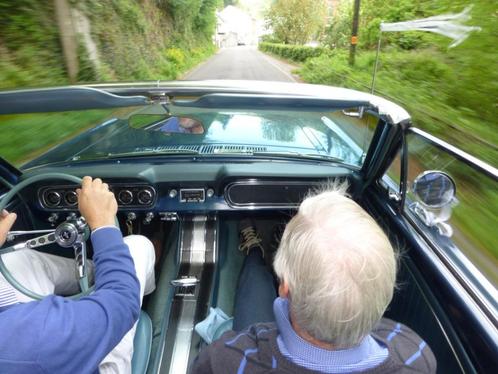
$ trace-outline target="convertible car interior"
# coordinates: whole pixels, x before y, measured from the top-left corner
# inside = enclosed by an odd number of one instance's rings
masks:
[[[440,253],[441,245],[432,240],[436,235],[447,240],[445,223],[429,226],[420,213],[432,211],[419,204],[407,216],[402,207],[416,203],[417,189],[407,190],[406,159],[402,155],[407,146],[407,136],[423,136],[411,127],[409,116],[400,108],[379,98],[346,90],[328,93],[276,91],[266,93],[254,90],[191,84],[187,85],[79,87],[70,92],[54,90],[50,95],[68,95],[67,110],[47,101],[38,104],[46,111],[91,109],[111,107],[134,108],[117,121],[111,120],[85,131],[17,168],[2,159],[0,165],[0,202],[17,213],[18,219],[7,244],[14,251],[18,244],[72,258],[74,252],[60,244],[73,234],[84,239],[84,229],[78,229],[77,180],[86,175],[102,178],[110,187],[119,204],[117,220],[124,235],[141,234],[153,241],[156,252],[156,290],[145,298],[136,336],[133,373],[186,373],[204,343],[193,327],[207,316],[210,307],[218,307],[231,317],[238,278],[244,256],[239,252],[239,222],[246,217],[254,220],[266,247],[274,247],[281,229],[294,213],[304,197],[338,179],[348,182],[350,195],[383,227],[398,250],[400,267],[395,295],[385,315],[411,327],[428,342],[436,357],[439,373],[490,372],[498,366],[498,332],[496,300],[474,291]],[[0,95],[2,114],[22,113],[19,102],[22,95],[29,106],[29,91]],[[440,201],[449,191],[435,188],[430,179],[421,176],[416,187]],[[185,117],[204,129],[197,134],[183,126]],[[399,163],[397,185],[387,171],[395,161]],[[37,230],[33,240],[21,234],[19,230]],[[83,249],[89,259],[92,255],[91,245],[88,240]],[[81,93],[98,95],[88,104]]]

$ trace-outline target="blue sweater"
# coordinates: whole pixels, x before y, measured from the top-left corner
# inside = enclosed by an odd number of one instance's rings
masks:
[[[32,374],[39,373],[47,374],[68,373],[96,373],[100,362],[119,342],[136,321],[140,310],[140,286],[136,276],[132,258],[119,230],[115,228],[103,228],[91,234],[94,250],[95,276],[95,293],[77,300],[69,300],[59,296],[51,295],[41,300],[12,306],[0,312],[0,373]]]

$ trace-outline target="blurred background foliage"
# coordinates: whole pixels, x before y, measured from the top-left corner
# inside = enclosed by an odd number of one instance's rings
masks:
[[[471,12],[472,19],[465,24],[482,27],[481,32],[474,32],[460,45],[450,49],[451,40],[443,36],[426,32],[382,32],[382,44],[375,88],[375,93],[397,102],[411,113],[415,125],[436,135],[495,166],[498,166],[498,132],[496,119],[498,114],[498,74],[496,52],[498,41],[498,2],[486,0],[474,0]],[[326,49],[317,57],[308,58],[299,71],[301,78],[307,82],[332,85],[370,91],[381,22],[396,22],[428,17],[436,15],[460,12],[469,5],[468,0],[399,0],[388,2],[381,0],[362,0],[360,9],[359,42],[354,66],[348,65],[348,59],[353,9],[352,1],[343,1],[335,13],[322,22],[322,28],[307,40],[318,39]],[[273,46],[273,53],[289,58],[288,48],[279,53],[277,48]],[[271,41],[285,43],[275,32],[271,37]]]
[[[310,40],[320,29],[322,21],[326,14],[326,6],[324,0],[274,0],[271,5],[266,15],[267,24],[271,25],[273,38],[287,44],[303,44]]]
[[[88,33],[76,32],[76,46],[77,70],[75,79],[71,81],[64,56],[56,13],[56,0],[43,1],[33,0],[20,0],[12,1],[0,0],[0,89],[24,87],[41,87],[63,85],[72,83],[155,80],[175,80],[182,74],[215,52],[212,36],[216,27],[215,9],[224,5],[222,0],[63,0],[69,6],[71,23],[76,30],[76,23],[88,23]],[[102,111],[86,111],[2,116],[2,135],[0,142],[3,157],[18,166],[44,152],[50,147],[102,122],[108,115]],[[89,51],[88,38],[93,42],[95,49],[93,57]],[[116,111],[110,111],[114,116]]]
[[[223,6],[223,0],[69,0],[71,11],[77,10],[80,17],[89,21],[91,39],[95,42],[98,61],[90,57],[82,35],[77,33],[78,82],[174,79],[213,53],[215,49],[212,40],[216,22],[215,11],[218,6]],[[22,0],[12,1],[0,0],[0,88],[35,86],[51,86],[69,83],[68,79],[57,25],[54,1]]]

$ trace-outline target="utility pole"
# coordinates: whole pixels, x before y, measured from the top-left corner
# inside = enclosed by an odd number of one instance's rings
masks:
[[[354,5],[353,19],[352,30],[351,42],[350,47],[349,64],[354,67],[355,59],[355,55],[356,47],[358,40],[358,32],[359,18],[360,0],[355,0]]]

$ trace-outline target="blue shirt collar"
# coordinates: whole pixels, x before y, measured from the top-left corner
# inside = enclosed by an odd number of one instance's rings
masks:
[[[289,317],[288,299],[279,297],[274,302],[274,312],[279,334],[278,340],[280,348],[283,348],[287,352],[281,352],[285,356],[289,355],[295,361],[309,362],[312,365],[323,365],[335,367],[339,366],[348,367],[365,364],[369,362],[378,364],[384,360],[388,354],[387,348],[380,346],[378,342],[369,335],[363,339],[361,343],[357,346],[349,349],[337,350],[327,350],[313,345],[302,338],[296,333],[292,327]],[[280,347],[281,343],[284,347]]]

